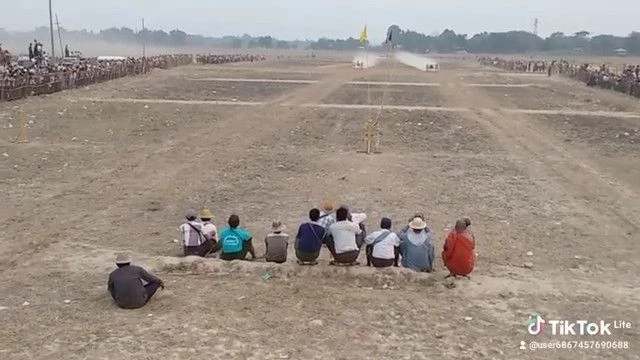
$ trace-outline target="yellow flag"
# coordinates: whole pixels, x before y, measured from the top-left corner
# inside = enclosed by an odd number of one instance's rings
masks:
[[[365,43],[367,40],[367,25],[365,25],[364,28],[360,34],[360,35],[359,39],[360,43]]]

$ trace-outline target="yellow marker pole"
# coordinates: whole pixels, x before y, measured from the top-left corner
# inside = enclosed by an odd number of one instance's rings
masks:
[[[27,125],[26,118],[23,110],[20,113],[20,124],[18,130],[18,134],[14,142],[17,143],[28,143],[27,134]]]

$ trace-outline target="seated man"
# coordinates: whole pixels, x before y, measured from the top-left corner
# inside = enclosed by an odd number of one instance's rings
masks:
[[[310,221],[304,222],[299,226],[295,242],[295,248],[296,256],[300,265],[316,265],[319,256],[323,241],[325,237],[326,231],[325,227],[318,222],[320,215],[320,210],[313,208],[309,213],[309,217]]]
[[[272,232],[267,235],[265,239],[265,243],[266,249],[265,258],[267,262],[286,263],[289,237],[286,233],[283,233],[285,226],[279,221],[273,221],[272,226]]]
[[[146,304],[160,287],[164,289],[164,283],[160,279],[144,270],[143,268],[136,266],[132,266],[130,257],[123,254],[119,254],[116,259],[116,265],[119,267],[109,275],[108,284],[108,290],[116,304],[121,308],[126,309],[133,309],[140,308]],[[145,285],[142,284],[145,280]]]
[[[364,244],[367,233],[366,228],[364,222],[367,217],[366,213],[362,212],[353,212],[349,211],[348,220],[358,225],[361,230],[361,233],[356,235],[356,242],[359,248]]]
[[[224,260],[244,260],[248,251],[251,255],[251,260],[255,259],[256,257],[254,248],[252,244],[252,236],[250,232],[243,228],[239,228],[240,220],[238,215],[233,214],[229,217],[228,222],[229,227],[224,228],[220,233],[220,245],[221,251],[220,258]]]
[[[340,207],[336,212],[336,218],[337,222],[331,225],[329,231],[330,236],[326,240],[327,247],[330,251],[334,259],[331,263],[333,265],[339,264],[348,265],[358,265],[357,259],[359,255],[360,247],[363,244],[358,244],[356,240],[356,235],[360,235],[362,231],[359,225],[353,222],[348,220],[349,214],[349,210],[344,207]]]
[[[408,221],[407,225],[405,225],[397,234],[400,239],[404,233],[405,235],[410,229],[409,225],[408,225],[413,219],[418,218],[425,220],[425,218],[424,214],[420,213],[415,213]]]
[[[322,204],[323,211],[321,213],[317,222],[321,225],[328,231],[331,225],[336,222],[333,212],[334,212],[334,205],[331,200],[325,199]]]
[[[185,216],[187,221],[179,227],[180,236],[183,244],[184,256],[188,256],[192,255],[204,257],[212,251],[215,246],[214,242],[205,235],[203,231],[203,225],[197,219],[197,215],[194,209],[189,209]]]
[[[435,255],[434,244],[431,232],[429,230],[425,221],[419,217],[415,217],[409,224],[410,230],[400,236],[401,244],[402,266],[416,271],[427,272],[433,271],[433,267]]]
[[[219,250],[218,241],[217,227],[211,222],[212,216],[212,212],[207,208],[203,208],[199,213],[200,220],[202,225],[202,231],[205,237],[212,242],[214,246],[210,252],[213,253]]]
[[[400,240],[396,234],[391,231],[392,222],[389,218],[383,217],[380,224],[381,230],[373,232],[365,238],[365,242],[367,245],[367,264],[371,263],[373,266],[378,268],[394,266],[398,266]]]
[[[446,240],[443,248],[442,257],[444,264],[451,273],[446,277],[457,276],[468,276],[473,270],[474,266],[475,250],[475,240],[472,234],[466,231],[469,223],[468,219],[457,220],[454,230],[450,232]]]

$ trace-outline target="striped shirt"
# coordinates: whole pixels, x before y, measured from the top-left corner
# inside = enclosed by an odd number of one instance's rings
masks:
[[[188,221],[179,226],[179,230],[183,245],[189,247],[194,246],[198,246],[205,242],[206,238],[202,232],[202,224],[197,221]]]
[[[333,214],[329,213],[321,212],[320,218],[318,219],[317,223],[324,227],[327,231],[329,230],[330,226],[336,222],[336,221]]]

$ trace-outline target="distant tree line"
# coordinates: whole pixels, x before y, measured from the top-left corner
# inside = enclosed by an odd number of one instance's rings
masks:
[[[256,37],[246,34],[239,36],[210,37],[199,35],[189,34],[182,30],[176,29],[170,31],[145,29],[145,30],[136,30],[126,27],[113,27],[96,32],[83,30],[69,30],[61,28],[62,37],[64,41],[73,44],[73,42],[102,41],[118,43],[125,43],[140,44],[144,41],[147,45],[164,46],[205,46],[235,48],[239,49],[246,48],[304,49],[309,48],[311,41],[284,41],[268,36],[260,36]],[[49,27],[38,27],[32,32],[11,32],[0,28],[0,41],[10,38],[19,39],[27,42],[34,38],[45,39],[49,38]]]
[[[464,51],[476,53],[511,53],[542,52],[549,51],[566,53],[571,52],[580,52],[601,55],[611,55],[618,49],[624,49],[630,54],[640,54],[640,32],[633,32],[627,37],[608,35],[599,35],[593,36],[587,31],[580,31],[570,35],[559,32],[554,33],[545,39],[525,31],[518,31],[483,33],[477,34],[470,38],[465,34],[457,34],[452,30],[444,30],[440,35],[427,35],[410,30],[402,30],[398,25],[393,25],[388,28],[391,32],[393,43],[399,45],[406,50],[421,53],[429,51],[444,53],[449,53],[457,51]]]
[[[162,30],[146,30],[136,32],[126,27],[120,28],[110,28],[101,31],[95,35],[99,40],[118,42],[140,42],[144,41],[150,45],[169,46],[179,46],[202,45],[221,46],[235,48],[267,48],[286,49],[306,47],[307,42],[297,41],[287,41],[279,40],[270,36],[253,37],[247,34],[240,36],[225,36],[220,38],[198,35],[188,34],[181,30],[177,29],[166,32]]]
[[[627,37],[608,35],[593,35],[586,31],[580,31],[569,35],[559,32],[554,33],[545,39],[525,31],[493,32],[479,33],[469,38],[466,34],[460,34],[448,29],[439,34],[427,35],[409,29],[403,30],[397,25],[391,25],[388,30],[392,35],[392,42],[406,50],[419,53],[431,52],[448,53],[463,51],[474,53],[497,53],[554,52],[562,53],[577,52],[601,55],[610,55],[617,49],[624,49],[630,54],[640,54],[640,32],[633,32]],[[138,31],[125,27],[118,28],[114,27],[96,32],[84,30],[74,31],[61,29],[63,38],[71,44],[75,41],[101,41],[125,43],[140,43],[144,40],[148,45],[165,46],[206,46],[242,49],[256,48],[273,49],[349,50],[353,50],[362,46],[356,38],[338,39],[321,38],[316,41],[301,40],[287,41],[277,39],[271,36],[253,36],[246,34],[239,36],[209,37],[187,33],[177,28],[168,32],[161,30],[150,30]],[[48,27],[39,27],[33,32],[10,32],[0,29],[0,40],[12,37],[23,39],[27,42],[34,38],[45,39],[49,36]]]

